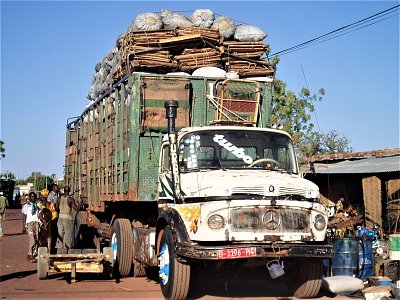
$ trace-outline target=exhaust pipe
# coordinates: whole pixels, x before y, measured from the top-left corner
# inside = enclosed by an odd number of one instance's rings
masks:
[[[178,101],[174,100],[169,100],[171,101],[166,101],[164,102],[164,106],[166,110],[166,117],[168,121],[168,134],[175,133],[175,122],[177,115],[177,109],[179,106]]]
[[[164,101],[164,106],[166,110],[166,117],[168,121],[168,134],[170,150],[169,153],[170,153],[169,157],[171,166],[174,201],[177,203],[183,203],[183,198],[181,194],[180,187],[180,181],[178,160],[177,147],[177,137],[176,133],[175,122],[177,115],[177,109],[179,105],[177,100]]]

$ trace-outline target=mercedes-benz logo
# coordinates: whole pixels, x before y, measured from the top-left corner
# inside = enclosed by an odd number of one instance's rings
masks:
[[[277,228],[281,225],[281,218],[277,211],[269,210],[264,214],[262,218],[262,222],[266,227],[267,229],[272,230],[276,229]]]

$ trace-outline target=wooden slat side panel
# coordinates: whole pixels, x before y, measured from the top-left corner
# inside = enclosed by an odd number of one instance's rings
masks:
[[[190,122],[189,115],[190,109],[190,105],[189,101],[190,97],[190,87],[189,80],[185,79],[165,79],[148,77],[142,79],[142,96],[143,102],[142,127],[142,131],[147,131],[152,130],[156,131],[167,132],[167,122],[165,115],[164,101],[169,100],[176,100],[179,104],[179,108],[177,113],[176,126],[177,128],[189,126]]]
[[[363,195],[365,210],[366,214],[365,218],[366,220],[366,224],[368,228],[372,228],[376,224],[382,227],[382,200],[381,181],[378,177],[373,176],[367,177],[362,179]]]

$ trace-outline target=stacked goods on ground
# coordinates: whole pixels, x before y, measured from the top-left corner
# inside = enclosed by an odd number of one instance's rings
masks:
[[[243,24],[236,26],[234,20],[224,16],[216,17],[210,9],[196,9],[189,19],[179,13],[163,10],[159,13],[143,13],[138,15],[127,29],[117,40],[116,45],[95,68],[96,72],[93,77],[92,86],[88,94],[88,99],[96,100],[109,90],[113,84],[132,72],[149,72],[161,74],[166,74],[172,72],[184,72],[191,73],[201,67],[215,67],[223,69],[227,72],[234,72],[241,78],[251,76],[272,76],[276,71],[266,57],[270,51],[269,45],[262,41],[268,35],[257,26]]]

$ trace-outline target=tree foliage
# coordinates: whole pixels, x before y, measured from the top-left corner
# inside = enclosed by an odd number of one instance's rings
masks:
[[[349,146],[350,143],[347,137],[343,135],[340,135],[336,130],[332,130],[326,133],[312,132],[309,134],[303,136],[298,143],[298,148],[302,157],[310,157],[316,155],[331,154],[335,153],[352,152],[353,148]]]
[[[305,135],[307,135],[311,133],[315,125],[311,121],[311,114],[315,109],[314,103],[321,101],[325,91],[321,88],[317,94],[312,95],[308,89],[303,88],[298,96],[294,92],[286,90],[286,83],[278,79],[274,80],[274,98],[272,108],[272,122],[280,123],[284,126],[284,130],[290,133],[295,144]]]
[[[35,190],[39,190],[46,189],[44,188],[50,189],[50,187],[56,180],[56,175],[54,174],[47,176],[43,175],[42,173],[38,171],[39,172],[32,172],[31,176],[27,177],[25,180],[26,182],[30,182],[34,184],[34,188]]]
[[[311,121],[311,115],[315,110],[315,103],[322,101],[325,91],[324,89],[320,89],[317,94],[312,94],[308,89],[303,88],[297,96],[294,92],[286,90],[286,83],[276,78],[274,84],[274,94],[272,108],[272,122],[283,124],[283,129],[291,135],[294,143],[300,151],[300,155],[304,157],[309,157],[314,155],[329,154],[343,152],[352,152],[353,150],[349,145],[349,140],[344,136],[340,135],[337,131],[333,130],[327,133],[322,133],[314,131],[314,125]]]
[[[12,173],[8,171],[9,172],[5,172],[0,174],[0,178],[15,180],[16,178],[16,176]]]

